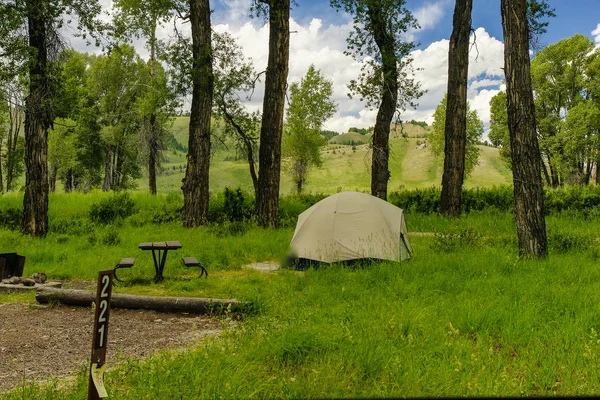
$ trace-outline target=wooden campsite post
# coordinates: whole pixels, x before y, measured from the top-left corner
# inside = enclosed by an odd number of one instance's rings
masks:
[[[110,307],[114,274],[113,270],[99,271],[97,290],[95,304],[96,304],[94,320],[92,352],[88,388],[88,400],[97,400],[108,397],[107,391],[104,386],[103,374],[106,367],[105,360]]]

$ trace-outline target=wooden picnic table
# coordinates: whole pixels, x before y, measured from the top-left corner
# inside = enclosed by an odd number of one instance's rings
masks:
[[[152,250],[153,257],[155,269],[155,275],[154,282],[160,282],[164,280],[163,273],[165,265],[167,255],[169,250],[176,250],[182,247],[178,241],[167,241],[163,242],[147,242],[141,243],[138,247],[142,250]]]

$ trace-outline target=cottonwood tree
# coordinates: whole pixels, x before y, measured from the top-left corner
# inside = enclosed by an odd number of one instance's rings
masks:
[[[332,81],[326,80],[312,63],[306,74],[299,83],[293,83],[290,88],[290,102],[287,111],[287,124],[289,131],[289,135],[285,136],[283,142],[284,156],[289,157],[288,172],[292,177],[299,195],[302,191],[302,186],[306,179],[309,170],[312,165],[321,166],[320,148],[325,142],[320,133],[324,122],[333,116],[337,109],[337,105],[331,98],[333,92]]]
[[[118,36],[130,39],[143,37],[146,41],[150,54],[148,62],[149,72],[149,77],[143,103],[139,110],[143,115],[142,136],[146,145],[146,153],[149,189],[151,194],[157,194],[156,179],[156,173],[160,163],[160,150],[166,132],[165,128],[169,120],[165,116],[169,111],[169,99],[170,95],[166,90],[166,77],[163,69],[159,62],[158,49],[157,29],[165,25],[181,6],[174,0],[115,0],[114,6],[116,10],[114,20]]]
[[[445,139],[444,162],[442,181],[442,189],[440,201],[440,214],[455,217],[459,216],[461,211],[462,188],[465,172],[465,151],[467,143],[467,83],[468,73],[469,39],[471,28],[471,22],[472,0],[456,0],[453,19],[453,29],[450,39],[448,57],[448,70],[447,103],[445,121]]]
[[[373,149],[371,175],[371,194],[383,199],[387,199],[387,185],[390,178],[389,163],[389,137],[391,122],[397,112],[401,113],[408,106],[416,107],[415,100],[424,93],[419,89],[420,85],[412,76],[412,60],[408,54],[417,46],[413,41],[404,41],[402,35],[410,29],[418,29],[418,23],[411,13],[405,6],[406,0],[330,0],[331,6],[338,10],[345,11],[353,17],[353,30],[347,39],[348,49],[346,53],[362,64],[361,74],[357,80],[352,80],[349,86],[351,94],[359,96],[369,108],[379,107],[373,134]]]
[[[188,17],[191,26],[192,46],[192,67],[190,72],[192,83],[192,102],[190,112],[189,137],[186,173],[182,183],[182,189],[184,196],[184,227],[191,227],[206,224],[208,220],[209,192],[209,176],[211,145],[210,135],[214,79],[212,63],[211,28],[209,0],[190,0]]]
[[[504,67],[507,89],[507,102],[511,152],[513,171],[514,201],[514,212],[518,238],[519,256],[524,257],[546,257],[548,253],[545,221],[544,216],[544,202],[543,185],[541,176],[540,153],[536,133],[536,120],[530,69],[529,48],[530,34],[527,17],[527,0],[501,0],[501,10],[504,39]]]
[[[140,124],[139,114],[135,110],[136,103],[142,94],[144,89],[143,78],[144,63],[131,46],[127,45],[121,45],[112,49],[108,56],[99,56],[92,64],[88,78],[89,89],[95,100],[98,113],[99,123],[101,127],[100,134],[104,147],[104,179],[102,187],[103,192],[119,188],[126,188],[129,184],[129,179],[140,177],[139,165],[137,158],[137,134]]]
[[[479,118],[476,110],[471,110],[468,101],[466,104],[466,115],[464,163],[464,173],[463,178],[470,175],[478,162],[480,151],[478,147],[484,131],[483,123]],[[448,95],[445,95],[441,102],[436,108],[433,115],[434,120],[431,127],[431,130],[427,138],[429,151],[438,157],[447,156],[446,152],[447,148],[446,130],[448,117],[447,108]]]
[[[23,217],[21,227],[21,232],[34,236],[44,236],[48,229],[48,193],[47,136],[54,119],[53,102],[55,89],[53,63],[61,47],[59,28],[70,21],[73,15],[77,15],[77,32],[94,32],[102,25],[96,19],[101,10],[98,0],[5,0],[0,3],[0,18],[2,22],[0,29],[0,46],[3,50],[1,55],[3,60],[10,59],[5,64],[16,72],[27,73],[27,96],[25,102],[25,152],[26,176]]]
[[[554,187],[567,183],[586,183],[586,166],[597,161],[592,157],[586,165],[578,164],[565,149],[565,142],[570,140],[568,131],[564,129],[565,116],[580,103],[590,96],[590,88],[594,83],[586,79],[586,68],[593,54],[594,44],[590,39],[582,35],[578,34],[550,45],[539,51],[531,62],[532,86],[536,93],[535,101],[538,133],[542,155],[544,159],[542,164],[544,174],[549,177],[548,183]]]
[[[502,160],[510,167],[511,165],[510,140],[510,135],[508,129],[507,97],[505,91],[501,91],[491,98],[490,103],[490,130],[488,134],[488,137],[492,145],[500,148],[499,152]]]
[[[265,227],[278,225],[278,214],[281,160],[281,146],[285,97],[289,64],[289,43],[290,33],[289,29],[290,7],[290,0],[255,0],[253,8],[264,15],[268,13],[269,23],[269,50],[268,61],[265,79],[265,90],[260,138],[258,190],[256,198],[255,211],[258,225]]]

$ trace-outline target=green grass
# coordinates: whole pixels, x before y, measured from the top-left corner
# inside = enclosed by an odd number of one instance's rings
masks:
[[[600,336],[599,248],[594,239],[600,229],[600,220],[560,216],[547,217],[552,256],[546,261],[518,261],[512,215],[499,212],[478,212],[453,220],[433,215],[406,215],[409,232],[437,232],[436,236],[411,236],[415,258],[402,264],[383,262],[351,268],[336,265],[300,272],[285,270],[268,274],[238,268],[247,262],[277,259],[285,253],[294,229],[267,230],[252,228],[240,236],[223,235],[224,230],[208,227],[186,230],[174,223],[136,227],[127,219],[121,225],[94,229],[99,238],[112,229],[119,231],[120,243],[112,246],[90,243],[85,236],[52,234],[44,239],[31,239],[10,231],[0,231],[0,247],[11,247],[28,256],[25,273],[45,270],[51,278],[92,280],[100,269],[111,268],[120,257],[136,256],[136,266],[120,274],[129,282],[114,288],[115,292],[146,294],[236,298],[253,303],[253,313],[244,314],[241,322],[217,337],[205,339],[184,350],[160,352],[145,360],[129,359],[111,367],[106,375],[106,385],[113,399],[238,398],[261,397],[288,398],[317,398],[587,395],[600,393]],[[75,382],[23,387],[12,394],[2,394],[7,399],[77,399],[85,397],[87,379],[84,371]],[[168,255],[165,283],[151,284],[152,271],[150,255],[137,249],[139,241],[179,239],[184,248]],[[176,260],[183,254],[196,256],[209,267],[210,279],[198,279]],[[32,297],[0,295],[0,301],[33,301]],[[155,205],[152,196],[139,195],[135,201],[148,207]],[[454,235],[471,231],[467,239]],[[85,196],[77,200],[82,204],[89,200]]]
[[[304,187],[305,191],[316,193],[333,193],[346,190],[369,191],[371,176],[371,151],[368,144],[354,146],[338,144],[340,140],[354,141],[365,140],[366,137],[354,132],[334,137],[321,151],[323,162],[322,168],[311,168]],[[388,184],[389,190],[423,188],[441,185],[442,170],[441,161],[437,159],[425,148],[418,148],[417,144],[424,142],[429,129],[406,123],[403,127],[405,138],[401,134],[399,127],[393,126],[390,138],[390,155],[389,166],[391,178]],[[210,187],[212,192],[220,192],[226,187],[240,187],[247,191],[253,191],[247,163],[243,161],[224,161],[228,153],[224,150],[219,150],[212,159],[210,174]],[[511,183],[511,173],[499,157],[498,149],[480,146],[481,155],[479,164],[465,182],[465,187],[488,187]],[[163,172],[157,178],[158,191],[165,193],[181,190],[181,182],[184,177],[186,164],[185,154],[178,152],[164,152]],[[180,143],[187,145],[189,117],[176,117],[171,130]],[[284,195],[295,191],[295,185],[286,173],[282,171],[280,193]],[[148,191],[147,177],[137,180],[138,190]]]

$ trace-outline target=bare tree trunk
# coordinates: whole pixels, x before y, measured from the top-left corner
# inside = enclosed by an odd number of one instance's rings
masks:
[[[103,186],[102,189],[105,193],[109,191],[113,188],[113,178],[114,172],[113,174],[114,164],[114,149],[112,145],[108,145],[106,149],[105,169]]]
[[[462,197],[462,187],[464,179],[466,142],[467,108],[467,93],[469,38],[471,27],[472,0],[456,0],[453,21],[453,30],[450,40],[448,58],[448,80],[447,101],[445,125],[445,138],[444,167],[442,181],[442,190],[440,202],[440,212],[444,215],[452,217],[458,217],[461,211]]]
[[[210,150],[210,128],[214,79],[212,67],[211,32],[209,0],[190,0],[190,19],[192,34],[192,49],[193,55],[192,80],[193,84],[191,112],[186,175],[183,181],[182,189],[184,196],[184,227],[192,227],[208,223]]]
[[[392,33],[388,31],[385,19],[382,13],[379,1],[368,2],[368,13],[373,29],[374,38],[382,57],[382,64],[384,80],[383,94],[377,115],[373,135],[373,147],[371,177],[371,195],[387,200],[387,186],[390,178],[389,163],[389,142],[390,126],[396,110],[399,86],[395,39]]]
[[[53,193],[56,191],[56,187],[57,173],[58,167],[57,169],[56,165],[52,164],[49,169],[50,172],[49,177],[49,191]]]
[[[150,127],[148,148],[149,152],[148,165],[149,190],[152,195],[157,195],[156,173],[159,159],[159,147],[158,143],[159,130],[157,126],[157,121],[156,110],[153,110],[149,118]],[[150,46],[151,50],[150,59],[151,66],[150,67],[151,90],[156,90],[156,34],[157,18],[154,14],[153,19],[152,31],[150,39]],[[155,102],[153,106],[157,106]]]
[[[540,152],[536,132],[535,111],[530,72],[529,43],[527,12],[527,0],[501,0],[501,9],[505,46],[504,54],[505,62],[505,73],[507,88],[507,105],[513,173],[515,219],[518,237],[519,253],[521,257],[546,257],[548,253],[544,212],[544,200],[540,161]]]
[[[0,192],[1,193],[5,192],[4,191],[3,173],[2,168],[2,163],[0,159]],[[2,154],[0,150],[0,158]],[[1,147],[1,140],[0,142],[0,149]]]
[[[45,12],[46,4],[40,0],[27,0],[29,47],[33,49],[29,62],[29,93],[26,100],[25,131],[25,153],[26,181],[24,199],[24,208],[21,229],[23,234],[41,237],[46,235],[48,228],[48,190],[47,138],[48,129],[52,122],[52,118],[50,114],[50,86],[47,73],[48,61],[47,37]]]
[[[14,174],[16,153],[18,142],[18,138],[20,134],[22,121],[23,121],[23,113],[21,97],[15,90],[10,95],[12,105],[9,109],[10,124],[7,141],[6,160],[6,191],[11,193]]]
[[[269,52],[267,69],[265,81],[265,94],[263,104],[263,113],[260,137],[258,190],[256,194],[255,210],[258,224],[265,227],[278,225],[278,213],[281,161],[281,144],[285,97],[289,64],[289,30],[290,0],[263,0],[269,4],[269,20],[270,24],[269,41]]]
[[[148,158],[148,166],[149,190],[152,195],[156,195],[157,193],[156,174],[158,157],[159,157],[157,134],[156,119],[156,114],[152,113],[149,118],[150,122],[150,136],[148,145],[149,149]]]

